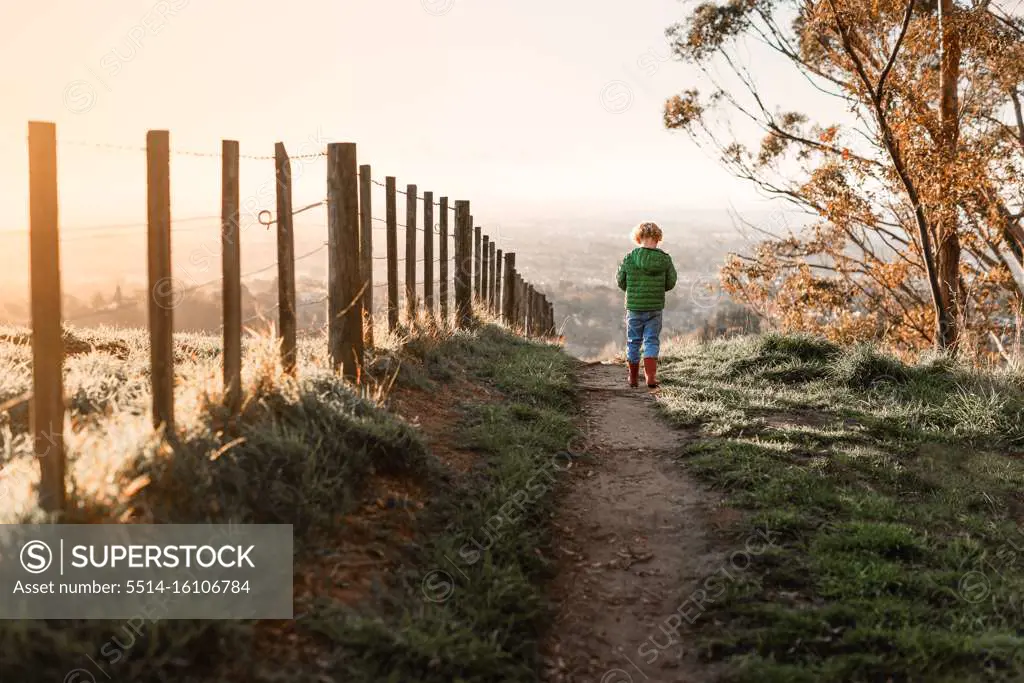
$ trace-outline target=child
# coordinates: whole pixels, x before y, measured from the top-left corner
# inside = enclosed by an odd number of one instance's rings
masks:
[[[630,387],[637,387],[642,342],[645,379],[649,388],[657,388],[656,372],[665,297],[665,292],[672,290],[676,285],[677,275],[671,256],[657,247],[664,237],[659,226],[651,222],[644,222],[634,228],[631,233],[632,241],[639,246],[626,255],[618,269],[617,278],[618,287],[626,293],[626,318],[628,378]]]

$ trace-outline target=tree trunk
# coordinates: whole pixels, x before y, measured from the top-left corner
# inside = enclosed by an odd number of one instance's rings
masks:
[[[846,53],[854,65],[861,82],[870,93],[872,106],[885,148],[889,154],[894,168],[912,205],[920,242],[922,259],[925,268],[936,319],[935,325],[934,344],[941,349],[947,347],[945,332],[955,326],[955,319],[951,316],[943,294],[940,274],[932,244],[932,232],[934,225],[930,221],[915,180],[909,172],[898,140],[889,124],[888,113],[883,90],[884,78],[876,85],[871,82],[859,53],[854,49],[849,30],[843,22],[834,0],[828,0]],[[908,0],[904,26],[905,33],[912,14],[915,0]],[[890,62],[896,58],[902,39],[897,45],[890,58]]]
[[[958,231],[957,202],[952,190],[959,133],[958,89],[961,55],[958,23],[954,14],[954,0],[940,0],[939,9],[940,56],[940,95],[939,186],[937,195],[938,211],[936,226],[937,241],[936,262],[940,287],[941,304],[937,309],[937,343],[940,348],[956,352],[960,336],[961,319],[964,303],[959,281],[959,269],[961,248]]]

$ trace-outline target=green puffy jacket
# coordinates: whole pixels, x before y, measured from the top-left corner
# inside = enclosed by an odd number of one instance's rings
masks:
[[[626,255],[618,269],[617,278],[618,287],[626,293],[626,309],[632,311],[653,311],[665,309],[665,292],[673,289],[676,285],[677,275],[671,256],[662,250],[642,247],[638,247]]]

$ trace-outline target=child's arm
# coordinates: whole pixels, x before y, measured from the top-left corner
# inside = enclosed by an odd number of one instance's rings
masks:
[[[673,262],[670,257],[669,266],[666,275],[666,284],[665,291],[671,291],[677,285],[677,273]]]
[[[618,268],[617,277],[617,286],[623,291],[627,291],[626,259],[623,259]]]

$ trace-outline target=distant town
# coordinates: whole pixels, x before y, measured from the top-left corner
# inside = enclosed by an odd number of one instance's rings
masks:
[[[623,347],[623,296],[614,283],[617,264],[632,247],[628,236],[631,225],[620,221],[582,221],[545,228],[534,224],[488,226],[499,247],[516,253],[521,272],[553,301],[559,329],[569,353],[585,359],[610,358]],[[728,253],[749,244],[750,234],[717,221],[714,225],[663,222],[666,238],[663,248],[673,256],[679,276],[677,286],[667,299],[665,329],[667,335],[716,335],[757,328],[757,319],[722,294],[718,285],[718,269]],[[147,324],[143,235],[140,231],[117,244],[121,257],[113,258],[108,238],[93,240],[78,238],[61,254],[65,286],[63,318],[73,326],[143,327]],[[210,236],[203,241],[190,232],[175,249],[175,289],[181,292],[175,312],[175,328],[181,331],[217,333],[221,320],[217,226],[210,225]],[[257,271],[243,281],[243,314],[249,327],[267,326],[276,322],[277,290],[273,234],[258,226],[249,231],[243,250],[243,272]],[[297,263],[299,329],[314,330],[324,325],[326,309],[326,254],[322,239],[314,238],[320,227],[309,224],[299,233],[296,255],[307,255]],[[28,325],[27,274],[6,273],[0,310],[0,323]],[[384,259],[374,260],[374,309],[379,315],[386,304],[386,269]],[[375,251],[384,252],[383,232],[375,232]],[[404,296],[404,265],[399,268],[400,296]],[[124,258],[123,252],[138,247],[138,258]],[[404,241],[400,238],[399,257],[404,256]]]

